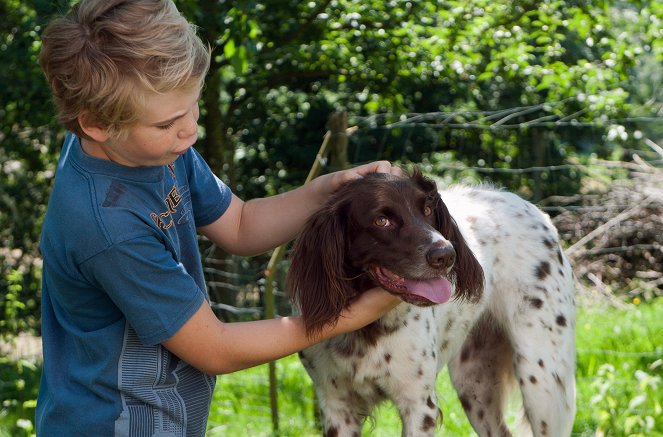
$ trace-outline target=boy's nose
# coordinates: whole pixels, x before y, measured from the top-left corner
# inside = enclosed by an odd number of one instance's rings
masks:
[[[192,111],[184,117],[182,126],[179,132],[181,138],[187,138],[197,134],[198,125],[197,122],[198,118],[196,112]]]

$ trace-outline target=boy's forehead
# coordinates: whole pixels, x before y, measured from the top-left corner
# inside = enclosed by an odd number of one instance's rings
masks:
[[[163,93],[158,93],[150,92],[146,93],[143,99],[144,104],[139,113],[142,120],[148,124],[159,123],[188,112],[193,104],[199,99],[200,91],[198,87],[184,89],[174,90]]]

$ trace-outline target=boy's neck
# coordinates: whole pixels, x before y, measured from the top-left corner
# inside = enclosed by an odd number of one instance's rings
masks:
[[[84,138],[80,138],[81,146],[85,154],[92,157],[105,160],[111,160],[109,156],[106,153],[102,145],[97,142],[96,141]]]

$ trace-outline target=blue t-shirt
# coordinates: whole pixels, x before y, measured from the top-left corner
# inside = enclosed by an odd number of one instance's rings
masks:
[[[197,242],[196,228],[213,222],[223,214],[230,203],[231,192],[211,171],[200,155],[192,148],[168,166],[131,168],[85,155],[76,135],[69,134],[65,141],[42,230],[41,247],[43,258],[42,319],[44,365],[37,406],[36,423],[38,436],[204,436],[215,381],[215,377],[199,372],[159,344],[174,335],[208,298]]]

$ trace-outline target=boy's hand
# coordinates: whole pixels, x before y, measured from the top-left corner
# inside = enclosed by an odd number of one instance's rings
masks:
[[[403,176],[403,172],[401,168],[393,165],[388,161],[377,161],[359,166],[345,171],[354,176],[353,179],[358,178],[370,173],[389,173],[393,175],[399,176]]]
[[[403,170],[399,167],[394,166],[388,161],[376,161],[346,170],[336,172],[330,174],[329,184],[326,186],[329,193],[335,192],[337,190],[344,184],[350,181],[361,178],[366,175],[372,173],[387,173],[401,177],[404,175]]]

